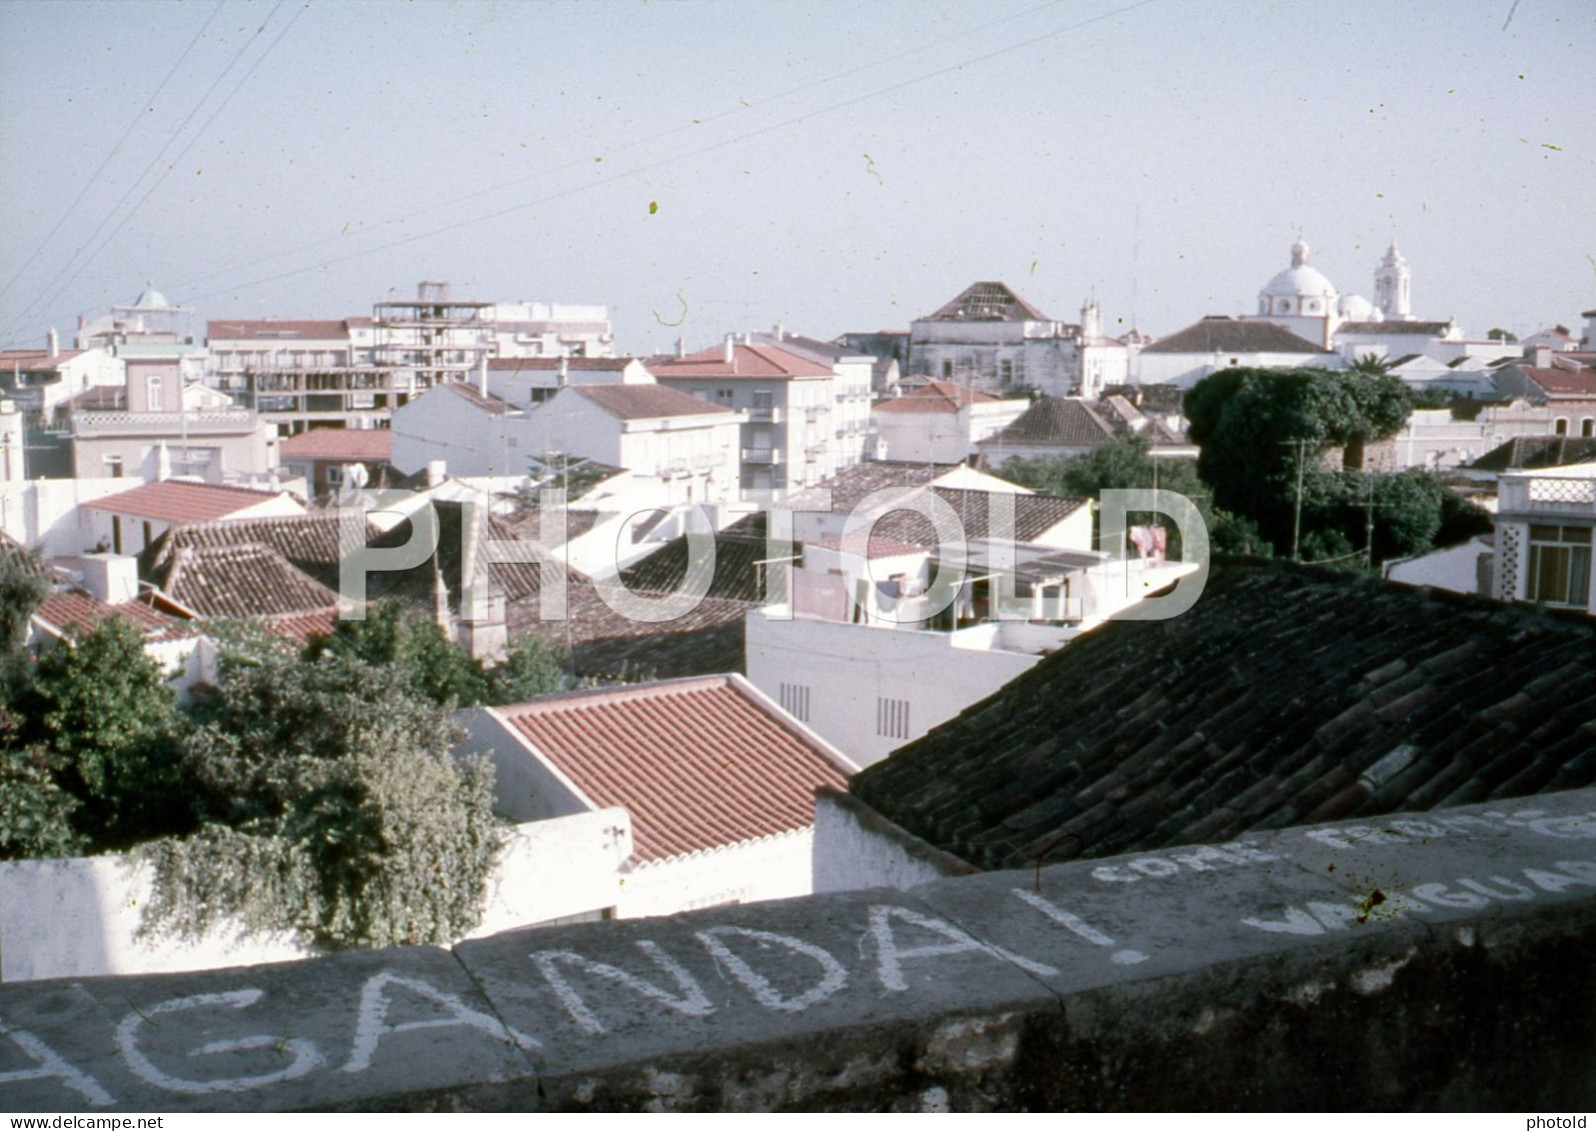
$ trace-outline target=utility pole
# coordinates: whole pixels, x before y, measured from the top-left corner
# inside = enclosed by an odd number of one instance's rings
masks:
[[[1305,440],[1299,439],[1297,443],[1297,476],[1292,550],[1292,561],[1300,562],[1300,534],[1302,507],[1304,474],[1304,462]]]

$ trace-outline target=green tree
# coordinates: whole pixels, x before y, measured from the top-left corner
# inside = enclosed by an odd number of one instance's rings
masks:
[[[481,665],[449,639],[435,622],[407,611],[396,601],[379,601],[368,606],[364,620],[338,620],[334,632],[311,643],[308,655],[311,659],[326,655],[355,659],[375,667],[396,667],[411,690],[435,703],[462,706],[478,705],[491,699],[494,686]]]
[[[25,645],[30,618],[49,595],[49,585],[42,565],[26,550],[0,540],[0,648],[9,653],[20,651]]]
[[[238,667],[224,675],[205,722],[185,742],[185,756],[196,780],[204,822],[195,836],[154,841],[141,851],[156,867],[157,883],[147,922],[152,929],[197,935],[223,915],[236,915],[252,928],[297,931],[326,948],[447,943],[468,932],[479,921],[485,884],[499,846],[498,826],[491,813],[492,770],[484,761],[455,762],[449,751],[459,737],[445,708],[418,694],[398,666],[373,667],[349,656],[326,655],[318,660],[276,661]]]
[[[568,658],[564,650],[532,636],[525,636],[510,648],[503,661],[488,673],[492,684],[492,702],[499,705],[519,703],[538,696],[569,689],[572,684],[567,670]]]
[[[88,843],[74,828],[73,815],[81,804],[57,782],[60,766],[41,745],[20,746],[23,722],[20,715],[0,705],[0,860],[68,857],[84,851]]]
[[[1396,378],[1303,368],[1290,370],[1234,368],[1210,374],[1185,396],[1190,438],[1202,447],[1197,472],[1213,490],[1213,505],[1255,521],[1263,536],[1276,545],[1291,544],[1298,469],[1306,479],[1318,466],[1325,451],[1336,444],[1357,452],[1366,442],[1391,437],[1403,427],[1411,408],[1407,388]]]
[[[142,634],[121,616],[107,616],[91,630],[49,650],[37,662],[31,687],[22,695],[26,744],[41,746],[50,765],[57,767],[63,786],[83,802],[77,825],[98,847],[110,847],[184,826],[187,821],[187,805],[176,741],[182,725],[173,693],[164,683],[160,669],[144,652]]]

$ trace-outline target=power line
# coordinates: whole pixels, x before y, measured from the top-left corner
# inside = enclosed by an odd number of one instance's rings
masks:
[[[638,165],[585,184],[549,194],[451,224],[327,260],[194,295],[184,296],[184,301],[191,302],[294,277],[495,220],[682,161],[707,154],[821,116],[842,110],[1025,48],[1151,4],[1157,0],[1140,0],[1022,41],[810,111],[683,153]]]
[[[176,142],[205,103],[247,52],[287,0],[278,0],[276,4],[251,36],[245,41],[146,166],[130,184],[119,200],[106,214],[85,242],[85,246],[97,239],[172,145]],[[47,308],[71,282],[76,279],[112,237],[106,237],[95,249],[79,268],[57,286],[72,268],[81,252],[75,253],[39,292],[37,296],[7,328],[8,335],[21,322],[32,315],[36,309]],[[143,200],[123,220],[130,219]]]
[[[741,114],[867,71],[874,71],[899,60],[911,57],[1057,5],[1064,0],[1048,0],[1045,4],[977,26],[966,31],[831,75],[794,86],[765,97],[751,106],[742,106],[704,117],[608,149],[607,153],[612,156]],[[361,235],[405,222],[414,217],[458,205],[531,182],[540,178],[576,168],[584,168],[591,164],[591,158],[585,156],[429,205],[412,212],[362,226]],[[257,264],[272,262],[342,241],[341,234],[306,243],[251,262]],[[213,271],[178,284],[178,288],[197,285],[237,269],[229,267]]]
[[[49,232],[7,283],[0,290],[0,297],[9,291],[35,261],[58,232],[118,153],[148,112],[153,111],[154,104],[227,1],[219,0],[217,5],[151,95],[143,103],[110,152],[94,171]]]

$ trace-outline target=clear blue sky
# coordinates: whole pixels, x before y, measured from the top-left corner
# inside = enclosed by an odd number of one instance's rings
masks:
[[[1295,3],[1240,0],[755,3],[265,0],[77,3],[0,3],[0,285],[0,330],[6,345],[42,343],[44,331],[133,298],[147,277],[202,318],[362,314],[394,288],[408,298],[418,279],[450,279],[465,298],[609,303],[621,348],[641,352],[779,322],[813,336],[907,325],[977,279],[1003,278],[1053,317],[1074,320],[1083,299],[1095,293],[1109,322],[1166,334],[1207,313],[1246,313],[1300,231],[1341,291],[1370,295],[1375,262],[1393,234],[1410,261],[1419,316],[1457,316],[1475,337],[1496,324],[1526,332],[1596,306],[1596,6],[1586,0]]]

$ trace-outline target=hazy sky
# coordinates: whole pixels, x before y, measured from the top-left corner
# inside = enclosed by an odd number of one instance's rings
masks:
[[[1432,3],[1030,0],[966,2],[381,2],[274,0],[78,3],[0,2],[0,341],[26,345],[137,295],[147,277],[202,318],[365,314],[392,289],[409,298],[418,279],[450,279],[459,298],[608,303],[622,350],[709,346],[726,330],[786,327],[817,336],[908,325],[978,279],[1004,279],[1054,318],[1072,320],[1095,293],[1109,322],[1163,335],[1207,313],[1248,313],[1300,230],[1340,290],[1372,295],[1372,270],[1393,234],[1408,258],[1420,317],[1458,316],[1469,334],[1574,322],[1596,299],[1596,5],[1589,0],[1436,0]]]

